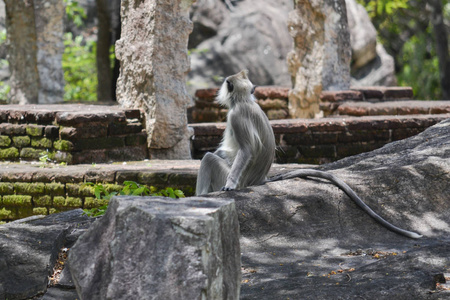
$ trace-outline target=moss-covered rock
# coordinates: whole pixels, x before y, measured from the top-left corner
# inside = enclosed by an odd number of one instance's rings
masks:
[[[13,139],[13,145],[16,147],[21,148],[25,147],[30,146],[30,144],[31,140],[29,136],[14,136]]]
[[[0,152],[0,160],[17,160],[19,157],[19,151],[18,149],[14,147],[9,147],[11,148],[1,149]]]
[[[34,136],[43,136],[43,132],[45,127],[44,126],[36,125],[27,125],[26,130],[27,135]]]
[[[3,195],[13,194],[14,190],[14,186],[13,183],[5,182],[0,182],[0,194]]]
[[[32,206],[32,197],[28,195],[5,195],[2,197],[2,201],[3,205],[10,206],[30,207]]]
[[[20,153],[20,157],[26,159],[40,160],[38,159],[40,158],[42,151],[43,153],[42,149],[39,149],[29,148],[28,147],[26,148],[21,149]]]
[[[31,140],[31,146],[37,148],[43,148],[48,149],[52,148],[53,144],[53,141],[47,138],[45,138],[33,137]]]
[[[45,193],[48,195],[57,196],[61,196],[65,195],[65,188],[64,184],[59,183],[55,182],[51,182],[53,183],[46,183],[45,186]]]
[[[42,196],[37,196],[33,198],[33,201],[36,206],[45,207],[53,206],[52,205],[52,197],[49,195],[46,195]]]
[[[84,207],[82,208],[88,209],[100,207],[109,203],[109,200],[105,199],[99,199],[92,197],[87,197],[85,198]]]
[[[33,215],[47,215],[48,213],[48,209],[45,207],[37,207],[33,208],[33,212],[32,210]]]
[[[82,184],[77,184],[67,183],[66,185],[67,193],[68,195],[77,197],[78,196],[94,196],[94,190],[95,190],[94,186],[81,183]]]
[[[70,152],[71,151],[74,149],[74,146],[72,142],[65,140],[58,140],[53,143],[53,147],[57,150]]]
[[[53,200],[53,206],[61,209],[66,208],[81,208],[83,205],[82,199],[77,197],[67,197],[55,196]]]
[[[45,184],[39,182],[35,183],[15,182],[14,185],[15,192],[19,194],[30,195],[43,195],[45,192]]]
[[[0,136],[0,146],[2,147],[6,147],[10,146],[11,142],[11,140],[9,136],[1,135]]]
[[[7,209],[4,207],[0,209],[0,219],[2,220],[13,219],[14,215],[14,214],[11,210]]]

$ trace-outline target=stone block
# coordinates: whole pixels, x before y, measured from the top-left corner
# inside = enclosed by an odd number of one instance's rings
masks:
[[[77,197],[69,197],[55,196],[53,199],[53,206],[60,209],[75,208],[81,208],[83,205],[82,199]]]
[[[85,139],[79,139],[74,141],[73,143],[76,150],[85,150],[106,149],[120,147],[124,147],[125,145],[125,138],[123,137],[100,137],[102,138],[98,138],[92,139],[93,138]]]
[[[31,207],[32,205],[32,197],[28,195],[5,195],[3,196],[2,197],[2,201],[3,205],[8,206],[14,206],[27,207]]]
[[[9,136],[4,135],[0,135],[0,147],[6,147],[10,146],[11,142],[11,140]]]
[[[6,123],[1,123],[0,126],[0,132],[1,134],[10,135],[23,135],[27,132],[25,131],[26,125],[13,124],[7,123],[7,119],[3,121]]]
[[[0,160],[17,160],[19,157],[19,151],[18,149],[14,147],[9,147],[11,148],[1,149],[0,150]]]
[[[74,146],[72,142],[71,141],[63,140],[56,140],[58,141],[54,141],[53,145],[54,149],[62,151],[69,151],[69,152],[73,150],[74,148]]]
[[[48,215],[48,209],[45,207],[34,207],[32,211],[33,215]]]
[[[5,182],[0,182],[0,194],[4,195],[13,194],[14,188],[14,187],[13,183]]]
[[[70,140],[84,138],[91,138],[106,137],[108,132],[108,123],[102,123],[90,122],[89,126],[83,127],[68,127],[62,128],[60,133],[61,139],[66,139]]]
[[[14,136],[12,137],[13,141],[13,145],[18,148],[22,148],[25,147],[30,146],[31,140],[29,136]]]
[[[42,207],[47,207],[52,206],[52,197],[49,195],[46,195],[42,196],[37,196],[33,197],[33,201],[35,205]]]
[[[26,147],[28,148],[22,148],[20,152],[20,157],[24,159],[39,160],[40,157],[45,150],[41,149],[37,149]]]
[[[15,183],[14,184],[14,188],[15,192],[19,194],[32,195],[41,195],[45,193],[45,185],[46,184],[37,182],[35,183],[21,182],[17,182]]]
[[[141,123],[130,123],[124,122],[122,123],[113,123],[109,124],[108,129],[108,135],[112,136],[117,135],[122,135],[127,134],[125,135],[139,133],[142,131],[143,127]]]
[[[38,148],[51,149],[53,145],[53,141],[50,139],[43,137],[32,137],[31,142],[31,146],[35,148]]]
[[[36,137],[41,136],[43,136],[45,126],[39,125],[27,125],[25,129],[26,129],[26,134],[32,136]]]
[[[234,200],[193,197],[175,200],[161,197],[113,197],[105,215],[91,226],[86,233],[82,235],[71,249],[69,255],[69,267],[79,295],[81,299],[146,299],[150,294],[153,299],[239,299],[241,275],[239,233],[239,226]]]
[[[44,136],[50,139],[55,139],[59,138],[59,126],[46,126],[44,129]]]
[[[73,197],[74,196],[78,197],[83,196],[83,197],[90,196],[94,196],[94,188],[93,186],[82,183],[81,184],[67,183],[66,186],[66,190],[68,195]]]
[[[131,134],[126,136],[125,138],[125,142],[126,146],[132,146],[147,145],[147,135],[144,131],[144,133],[138,134]]]

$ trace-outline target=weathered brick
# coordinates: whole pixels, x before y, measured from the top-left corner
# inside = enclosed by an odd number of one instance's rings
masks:
[[[39,160],[39,159],[43,152],[43,149],[38,149],[30,148],[26,147],[28,148],[22,148],[20,152],[20,157],[24,159],[28,159]]]
[[[48,215],[48,208],[44,207],[34,207],[32,213],[34,215]]]
[[[6,195],[2,196],[2,201],[3,205],[10,206],[32,207],[32,196],[26,195]]]
[[[57,150],[69,152],[73,150],[74,148],[74,146],[72,142],[71,141],[63,140],[58,140],[53,142],[53,148]]]
[[[10,135],[24,135],[26,132],[25,127],[26,129],[26,125],[19,124],[1,123],[0,126],[0,132],[1,134]]]
[[[112,136],[119,135],[125,135],[139,133],[141,132],[143,128],[141,123],[135,122],[137,123],[132,123],[124,122],[122,123],[113,123],[109,124],[108,129],[108,135]]]
[[[19,151],[18,149],[14,147],[9,147],[11,148],[1,149],[0,150],[0,160],[17,160],[19,157]]]
[[[83,202],[81,198],[75,197],[67,197],[55,196],[53,199],[53,205],[57,208],[80,208],[83,206]]]
[[[40,136],[43,136],[45,126],[39,125],[27,125],[26,128],[26,134],[32,136],[36,137]]]
[[[104,123],[89,123],[89,126],[81,127],[65,127],[61,129],[60,133],[61,139],[71,140],[76,139],[86,139],[91,138],[106,137],[108,134],[108,124]]]
[[[106,199],[99,199],[92,197],[86,197],[84,203],[84,207],[82,208],[88,209],[100,207],[108,204],[110,200]]]
[[[305,157],[310,158],[320,158],[324,157],[331,158],[335,158],[336,156],[336,146],[334,145],[315,145],[313,146],[299,146],[298,149],[300,154]]]
[[[50,139],[43,137],[32,137],[31,142],[31,146],[35,148],[41,148],[48,149],[52,148],[53,144],[53,141]]]
[[[14,190],[14,186],[13,183],[5,182],[0,182],[0,194],[3,195],[13,194]]]
[[[85,183],[77,184],[67,183],[66,186],[67,193],[69,196],[76,197],[94,196],[94,188],[92,185],[84,184]]]
[[[89,139],[82,139],[74,140],[73,143],[76,150],[88,150],[107,149],[119,147],[124,147],[125,145],[125,138],[123,137],[101,137],[103,138]]]
[[[33,195],[41,195],[45,193],[45,184],[39,182],[35,183],[15,182],[14,185],[15,192],[18,194]]]
[[[45,196],[37,196],[33,197],[33,203],[37,206],[43,207],[47,207],[52,206],[52,196],[48,195],[43,195]]]
[[[147,143],[147,135],[145,132],[140,134],[127,135],[125,138],[125,142],[126,146],[133,146],[146,145]]]
[[[45,193],[48,195],[57,196],[61,196],[65,195],[65,185],[61,183],[56,182],[53,182],[49,183],[45,183]]]
[[[13,136],[13,145],[18,148],[21,148],[25,147],[30,146],[31,140],[29,136]]]
[[[11,140],[9,136],[4,135],[0,135],[0,147],[6,147],[10,146],[11,142]]]
[[[118,148],[114,148],[109,150],[107,150],[107,156],[109,161],[136,161],[143,160],[148,158],[148,149],[146,145],[144,144],[145,145],[135,146],[131,146]]]
[[[359,101],[363,100],[363,93],[359,91],[351,90],[348,90],[344,91],[322,91],[320,97],[321,101],[332,102],[343,101],[350,100]]]
[[[384,99],[388,100],[393,99],[412,99],[413,97],[413,91],[411,87],[388,87],[384,89]]]
[[[44,136],[50,139],[57,139],[59,136],[59,131],[60,127],[58,126],[54,126],[48,125],[50,126],[46,126],[44,130]]]

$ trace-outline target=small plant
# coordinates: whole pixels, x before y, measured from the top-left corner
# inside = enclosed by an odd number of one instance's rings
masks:
[[[179,198],[185,198],[183,191],[171,188],[167,188],[157,191],[157,188],[150,186],[142,185],[133,181],[125,181],[122,189],[118,192],[114,191],[110,191],[101,184],[85,183],[85,185],[94,187],[94,194],[96,199],[109,201],[113,196],[120,195],[147,196],[160,196],[169,197],[174,199]],[[107,203],[97,208],[88,209],[84,209],[84,214],[85,214],[91,217],[95,217],[104,215],[107,209]]]
[[[41,152],[39,157],[40,167],[43,168],[50,162],[51,162],[51,159],[49,157],[48,152]]]

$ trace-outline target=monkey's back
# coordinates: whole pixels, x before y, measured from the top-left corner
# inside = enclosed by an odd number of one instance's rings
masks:
[[[265,180],[274,158],[276,145],[272,128],[267,117],[257,103],[253,101],[248,101],[237,105],[230,110],[229,117],[227,121],[227,127],[224,138],[224,142],[227,138],[230,144],[242,146],[243,144],[250,145],[251,159],[247,166],[244,170],[240,181],[239,188],[245,187],[251,185],[262,184]],[[237,138],[237,134],[243,135],[245,140]],[[232,154],[233,162],[237,153]],[[239,132],[235,132],[239,126]],[[238,125],[234,124],[239,121]]]

